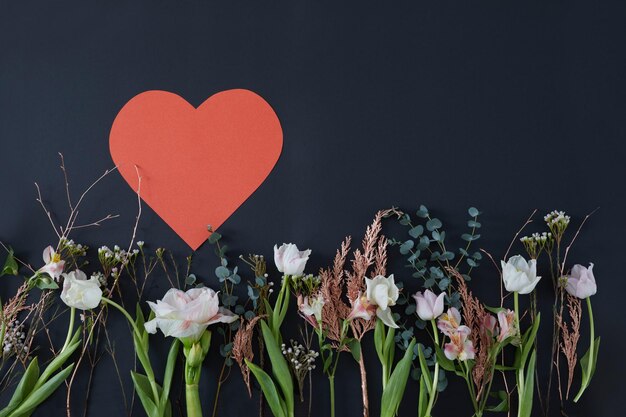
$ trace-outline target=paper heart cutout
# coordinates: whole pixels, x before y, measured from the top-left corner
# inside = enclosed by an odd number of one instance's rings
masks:
[[[123,178],[136,192],[139,184],[137,173],[141,176],[140,197],[195,251],[209,236],[207,225],[217,229],[265,180],[276,163],[282,150],[283,137],[280,123],[274,111],[262,97],[248,90],[235,89],[216,93],[196,108],[178,95],[164,91],[148,91],[135,96],[120,110],[112,125],[109,141],[111,156]]]

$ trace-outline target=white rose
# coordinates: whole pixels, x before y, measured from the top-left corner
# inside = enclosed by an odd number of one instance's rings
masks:
[[[146,330],[150,333],[156,333],[158,327],[165,336],[188,339],[192,342],[199,340],[208,325],[219,322],[230,323],[238,319],[238,316],[223,307],[219,307],[219,297],[212,289],[204,287],[191,289],[185,292],[174,288],[169,290],[162,299],[155,302],[147,302],[155,314],[155,318],[145,323]]]
[[[397,324],[393,320],[391,309],[388,307],[395,305],[396,302],[399,296],[399,290],[394,281],[394,277],[392,273],[388,278],[380,275],[372,279],[366,278],[366,297],[369,303],[377,306],[376,311],[377,317],[381,319],[386,326],[397,328]]]
[[[60,297],[64,303],[70,307],[85,310],[93,309],[99,305],[102,297],[102,292],[99,281],[96,277],[87,278],[85,273],[78,269],[61,275],[64,279],[62,292]]]
[[[311,253],[311,250],[300,251],[296,245],[291,243],[289,244],[282,244],[279,249],[275,244],[274,249],[274,259],[277,269],[285,275],[295,276],[299,276],[303,275],[305,267]]]
[[[536,275],[536,260],[532,259],[527,262],[521,255],[517,255],[510,258],[507,262],[501,261],[502,271],[502,276],[506,290],[510,292],[516,292],[520,294],[527,294],[533,291],[533,290],[541,278],[542,277]]]

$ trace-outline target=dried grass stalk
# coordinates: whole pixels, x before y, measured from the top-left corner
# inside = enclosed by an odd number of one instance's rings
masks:
[[[570,316],[570,323],[569,327],[562,315],[557,315],[556,319],[560,332],[560,339],[559,346],[561,351],[566,358],[568,367],[568,381],[566,394],[566,398],[569,398],[569,393],[573,380],[574,373],[577,362],[577,347],[580,336],[580,328],[582,312],[582,305],[581,300],[568,294],[567,302],[569,318]]]

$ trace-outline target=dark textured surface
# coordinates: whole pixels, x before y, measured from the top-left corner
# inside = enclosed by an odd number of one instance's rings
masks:
[[[124,103],[138,93],[150,89],[172,90],[196,106],[216,91],[244,87],[259,93],[275,108],[284,129],[284,151],[268,181],[220,228],[235,253],[254,251],[270,255],[274,242],[291,241],[313,249],[310,271],[327,264],[345,234],[360,236],[376,210],[393,205],[412,210],[424,202],[443,219],[456,219],[451,234],[463,227],[466,207],[475,205],[484,211],[481,245],[499,256],[531,210],[566,209],[578,220],[600,205],[570,256],[573,262],[595,262],[600,293],[594,297],[597,331],[603,338],[595,381],[571,416],[620,416],[624,393],[623,275],[624,191],[626,60],[625,2],[534,1],[515,4],[500,1],[458,2],[311,2],[165,1],[103,2],[38,2],[1,0],[0,5],[0,138],[3,150],[0,236],[31,262],[38,263],[41,249],[55,237],[35,201],[34,180],[39,182],[52,209],[64,216],[63,183],[56,152],[64,152],[75,194],[111,165],[107,138],[113,118]],[[93,246],[128,242],[135,214],[136,198],[119,175],[113,174],[92,192],[83,210],[84,221],[109,211],[123,216],[100,229],[76,233],[75,239]],[[88,416],[124,416],[119,385],[110,360],[105,357],[96,369]],[[346,357],[338,373],[338,415],[360,416],[358,368]],[[184,257],[186,245],[146,207],[138,236],[153,246],[166,246]],[[221,416],[255,416],[256,401],[248,401],[237,370],[223,389]],[[469,416],[471,407],[461,381],[454,379],[437,404],[436,416]],[[123,374],[133,365],[126,326],[120,319],[111,321]],[[497,297],[497,280],[488,264],[483,266],[472,281],[473,289],[489,298]],[[196,255],[195,272],[211,286],[216,261],[205,244]],[[203,404],[209,416],[218,365],[208,360],[202,377]],[[371,346],[366,349],[371,378],[371,399],[375,416],[379,394],[378,364]],[[316,375],[314,415],[324,416],[328,407],[325,378]],[[35,416],[62,416],[65,409],[65,393],[61,389]],[[400,415],[415,416],[417,386],[411,381]],[[82,413],[81,389],[88,375],[81,374],[75,393],[75,416]],[[394,251],[395,276],[408,276]],[[161,287],[149,289],[152,298],[162,294],[166,286],[163,279]],[[13,283],[3,282],[0,292],[5,297]],[[541,294],[550,295],[547,284]]]

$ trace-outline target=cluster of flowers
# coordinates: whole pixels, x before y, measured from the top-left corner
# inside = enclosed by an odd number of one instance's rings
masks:
[[[500,262],[503,287],[514,296],[514,308],[486,308],[468,293],[463,276],[454,268],[447,272],[460,279],[462,303],[453,307],[444,290],[437,294],[429,288],[412,294],[415,315],[422,321],[431,325],[435,351],[430,364],[425,361],[423,348],[412,339],[402,359],[394,365],[395,331],[403,326],[401,318],[392,308],[398,304],[403,287],[393,275],[386,272],[386,238],[380,234],[381,213],[367,231],[362,250],[355,250],[350,271],[345,267],[350,241],[348,237],[337,254],[333,266],[317,275],[304,273],[312,250],[301,251],[294,243],[273,246],[275,267],[282,275],[281,289],[273,306],[269,302],[272,288],[261,302],[263,315],[247,317],[242,310],[233,309],[237,314],[220,304],[219,292],[200,284],[188,289],[170,288],[161,299],[147,302],[152,314],[149,319],[132,318],[129,312],[109,298],[113,292],[107,290],[107,276],[118,278],[121,270],[143,251],[143,241],[133,250],[102,246],[97,251],[102,270],[87,276],[70,257],[86,252],[86,247],[63,238],[57,248],[48,245],[43,252],[43,265],[35,273],[35,277],[45,276],[55,284],[61,285],[60,298],[71,310],[70,330],[61,354],[76,342],[73,328],[74,310],[92,310],[105,305],[119,309],[131,323],[137,355],[147,373],[148,383],[136,383],[142,403],[151,417],[168,415],[168,393],[157,384],[149,363],[147,336],[160,330],[165,337],[172,337],[173,367],[179,343],[184,348],[187,415],[197,417],[202,415],[198,391],[199,375],[210,345],[212,324],[241,322],[237,332],[250,332],[258,320],[273,370],[273,378],[252,362],[251,346],[235,346],[233,350],[246,353],[239,363],[245,373],[252,371],[259,381],[275,416],[293,416],[293,398],[284,371],[287,365],[302,394],[305,376],[315,369],[318,357],[323,363],[323,371],[329,378],[331,397],[331,416],[334,416],[334,377],[340,352],[350,351],[360,366],[365,417],[369,414],[366,374],[360,342],[367,331],[375,329],[376,350],[383,368],[383,402],[389,405],[380,416],[393,416],[396,412],[413,362],[418,357],[421,373],[419,398],[428,404],[420,405],[420,416],[430,416],[437,396],[440,366],[466,378],[477,416],[481,414],[485,408],[498,355],[507,344],[517,347],[521,360],[515,366],[519,408],[518,417],[528,417],[528,395],[532,406],[532,389],[526,386],[528,375],[534,374],[534,336],[539,325],[539,316],[533,317],[531,329],[524,333],[520,320],[519,295],[533,294],[542,277],[537,274],[537,258],[542,251],[550,251],[554,242],[559,243],[571,219],[561,211],[553,211],[544,217],[550,232],[536,233],[520,239],[531,259],[516,255]],[[591,318],[590,297],[598,292],[591,262],[588,267],[576,264],[556,279],[557,289],[575,299],[587,301]],[[290,292],[295,294],[298,312],[318,337],[319,352],[294,340],[283,344],[280,328],[288,309]],[[2,352],[24,350],[26,334],[16,318],[2,329]],[[591,322],[592,342],[578,399],[588,384],[592,374],[598,347]],[[259,276],[271,288],[264,266]],[[236,339],[250,344],[250,337]],[[265,260],[257,255],[255,264]],[[430,374],[429,367],[434,364],[434,373]],[[488,388],[474,389],[473,384]]]

